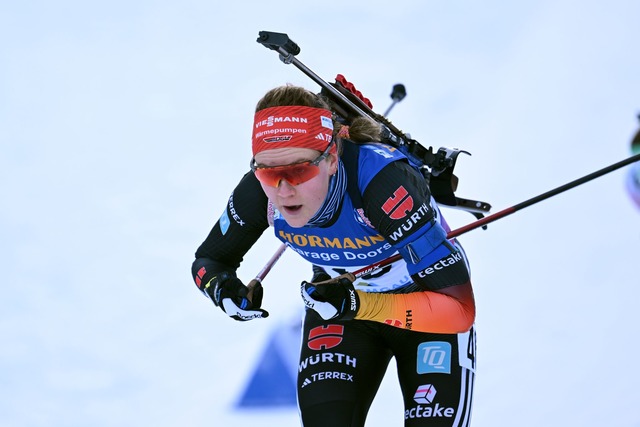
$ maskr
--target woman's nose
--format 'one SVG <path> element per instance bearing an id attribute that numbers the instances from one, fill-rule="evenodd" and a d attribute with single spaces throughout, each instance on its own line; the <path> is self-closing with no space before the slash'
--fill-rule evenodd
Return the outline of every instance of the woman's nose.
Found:
<path id="1" fill-rule="evenodd" d="M 295 187 L 288 182 L 287 180 L 283 179 L 282 178 L 278 184 L 277 191 L 279 196 L 288 196 L 292 195 L 295 191 Z"/>

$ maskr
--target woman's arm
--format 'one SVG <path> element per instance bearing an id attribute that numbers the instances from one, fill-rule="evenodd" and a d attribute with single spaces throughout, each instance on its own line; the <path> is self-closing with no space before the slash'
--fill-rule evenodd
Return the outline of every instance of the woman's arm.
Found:
<path id="1" fill-rule="evenodd" d="M 475 306 L 471 282 L 466 283 L 452 286 L 435 291 L 420 291 L 404 294 L 368 293 L 361 291 L 357 291 L 360 301 L 360 308 L 354 319 L 370 320 L 388 324 L 396 327 L 424 332 L 441 333 L 456 333 L 468 331 L 475 321 Z"/>
<path id="2" fill-rule="evenodd" d="M 223 272 L 230 274 L 235 277 L 235 272 L 241 263 L 244 256 L 268 227 L 267 212 L 267 198 L 254 175 L 251 171 L 245 175 L 229 197 L 226 208 L 221 216 L 217 221 L 204 241 L 199 247 L 195 253 L 196 258 L 192 265 L 192 274 L 195 282 L 200 289 L 216 275 Z"/>
<path id="3" fill-rule="evenodd" d="M 405 162 L 398 161 L 389 164 L 373 178 L 363 193 L 363 205 L 368 218 L 380 233 L 400 251 L 414 282 L 409 293 L 369 293 L 357 291 L 360 298 L 360 307 L 356 319 L 374 320 L 403 328 L 426 332 L 455 333 L 469 330 L 475 319 L 475 303 L 466 259 L 457 242 L 446 240 L 447 230 L 443 229 L 436 217 L 440 213 L 430 205 L 431 196 L 426 180 L 413 168 Z"/>

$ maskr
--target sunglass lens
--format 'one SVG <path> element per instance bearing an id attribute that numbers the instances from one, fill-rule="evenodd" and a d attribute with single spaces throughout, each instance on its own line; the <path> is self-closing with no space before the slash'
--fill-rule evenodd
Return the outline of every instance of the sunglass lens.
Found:
<path id="1" fill-rule="evenodd" d="M 256 176 L 262 183 L 273 187 L 277 187 L 281 180 L 285 180 L 291 185 L 296 186 L 305 182 L 313 178 L 319 174 L 319 168 L 316 166 L 309 163 L 302 163 L 298 164 L 269 168 L 257 168 L 255 171 Z"/>

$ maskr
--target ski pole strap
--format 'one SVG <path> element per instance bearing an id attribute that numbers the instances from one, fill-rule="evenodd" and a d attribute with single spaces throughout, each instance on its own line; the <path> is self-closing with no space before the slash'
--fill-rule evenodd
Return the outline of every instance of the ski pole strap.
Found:
<path id="1" fill-rule="evenodd" d="M 412 264 L 418 264 L 421 260 L 444 242 L 446 241 L 447 233 L 443 228 L 434 222 L 433 222 L 431 228 L 424 234 L 412 242 L 398 249 L 398 251 L 405 260 L 409 259 Z"/>

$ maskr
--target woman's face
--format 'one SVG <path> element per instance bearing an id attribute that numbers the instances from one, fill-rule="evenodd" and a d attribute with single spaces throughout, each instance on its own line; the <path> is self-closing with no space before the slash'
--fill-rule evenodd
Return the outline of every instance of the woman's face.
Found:
<path id="1" fill-rule="evenodd" d="M 295 186 L 283 179 L 277 187 L 266 185 L 261 182 L 263 190 L 269 199 L 283 216 L 287 223 L 293 227 L 303 227 L 321 207 L 327 195 L 330 176 L 336 172 L 337 166 L 337 154 L 330 154 L 328 158 L 318 164 L 319 174 L 307 181 Z M 313 149 L 295 147 L 265 150 L 255 155 L 255 162 L 261 167 L 281 166 L 301 162 L 315 160 L 321 153 Z"/>

